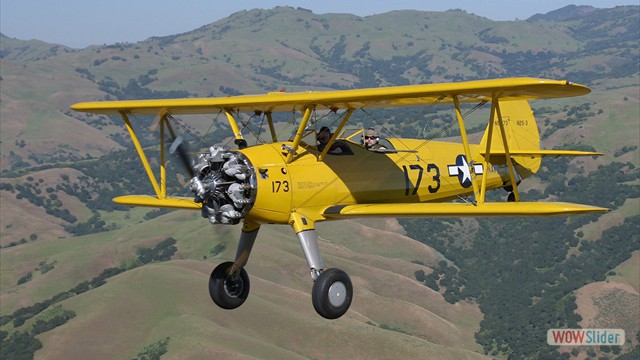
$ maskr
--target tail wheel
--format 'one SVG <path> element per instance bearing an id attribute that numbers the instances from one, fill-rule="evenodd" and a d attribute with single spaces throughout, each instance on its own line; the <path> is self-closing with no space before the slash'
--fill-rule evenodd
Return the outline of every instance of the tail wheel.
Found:
<path id="1" fill-rule="evenodd" d="M 329 269 L 322 272 L 316 280 L 313 286 L 312 293 L 312 302 L 314 307 L 318 314 L 327 319 L 336 319 L 344 315 L 349 308 L 352 300 L 353 290 L 351 281 L 348 275 L 343 271 L 339 269 Z"/>
<path id="2" fill-rule="evenodd" d="M 249 295 L 250 285 L 248 274 L 243 267 L 237 274 L 229 274 L 234 262 L 224 262 L 217 266 L 210 275 L 209 284 L 209 293 L 211 298 L 215 304 L 224 309 L 234 309 L 242 305 Z"/>

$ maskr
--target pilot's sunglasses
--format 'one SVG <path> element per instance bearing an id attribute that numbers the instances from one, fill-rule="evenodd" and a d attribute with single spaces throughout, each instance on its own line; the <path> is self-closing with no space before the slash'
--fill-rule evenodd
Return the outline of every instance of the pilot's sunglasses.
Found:
<path id="1" fill-rule="evenodd" d="M 371 139 L 377 139 L 377 137 L 371 136 L 365 136 L 365 138 L 366 140 Z"/>

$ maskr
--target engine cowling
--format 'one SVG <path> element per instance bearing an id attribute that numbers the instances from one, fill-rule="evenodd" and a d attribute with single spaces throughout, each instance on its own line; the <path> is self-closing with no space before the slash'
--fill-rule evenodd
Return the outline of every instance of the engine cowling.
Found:
<path id="1" fill-rule="evenodd" d="M 201 153 L 194 168 L 194 175 L 190 183 L 190 190 L 195 194 L 195 202 L 202 203 L 202 216 L 209 219 L 212 224 L 237 224 L 251 209 L 255 201 L 257 186 L 257 182 L 254 169 L 249 161 L 242 153 L 230 151 L 223 147 L 212 146 L 207 153 Z"/>

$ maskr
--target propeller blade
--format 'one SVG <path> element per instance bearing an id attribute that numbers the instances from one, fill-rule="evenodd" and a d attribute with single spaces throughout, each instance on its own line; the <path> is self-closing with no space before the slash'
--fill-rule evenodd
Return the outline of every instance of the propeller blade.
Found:
<path id="1" fill-rule="evenodd" d="M 176 153 L 183 164 L 188 173 L 190 178 L 193 178 L 195 175 L 193 168 L 192 168 L 186 145 L 182 136 L 178 136 L 173 142 L 169 150 L 171 154 Z"/>

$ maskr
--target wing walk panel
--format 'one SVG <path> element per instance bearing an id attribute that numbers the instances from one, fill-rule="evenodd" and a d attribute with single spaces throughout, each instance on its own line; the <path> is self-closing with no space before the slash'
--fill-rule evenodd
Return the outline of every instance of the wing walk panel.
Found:
<path id="1" fill-rule="evenodd" d="M 322 215 L 327 218 L 350 218 L 373 217 L 495 217 L 518 216 L 548 216 L 552 215 L 563 216 L 605 212 L 609 209 L 598 207 L 573 203 L 557 202 L 510 202 L 506 203 L 486 203 L 479 205 L 460 203 L 402 203 L 380 204 L 338 205 L 327 208 Z"/>

